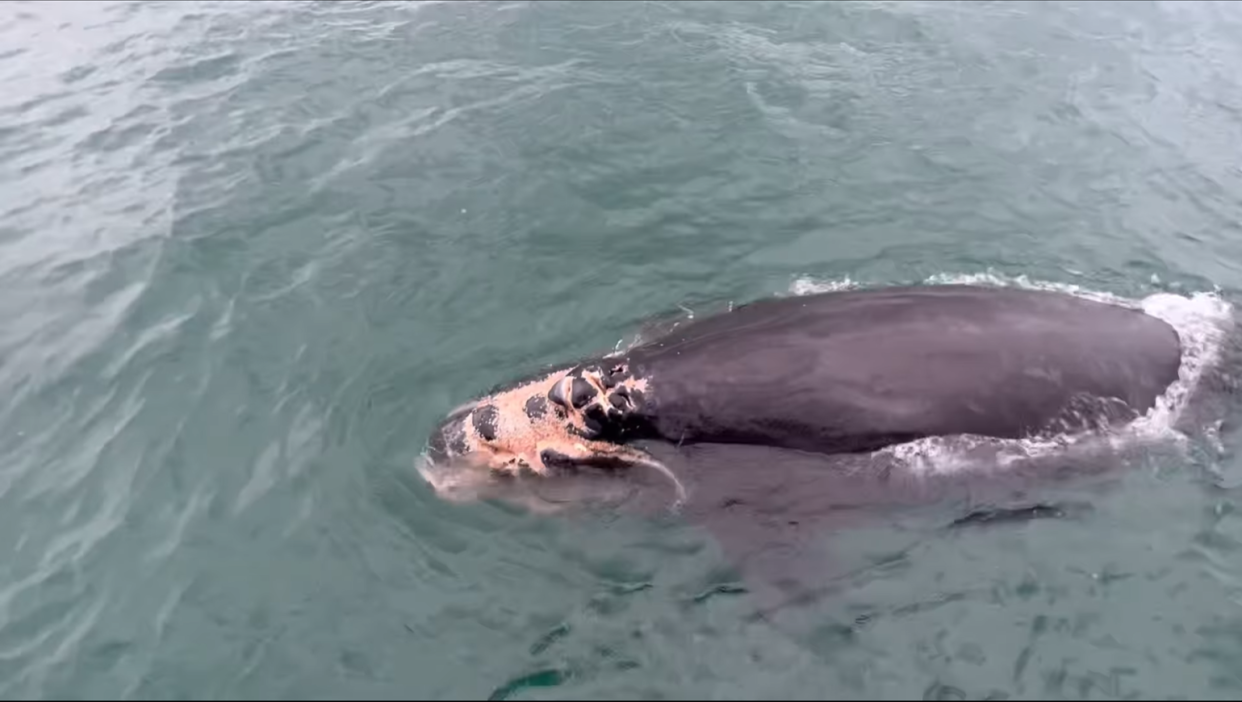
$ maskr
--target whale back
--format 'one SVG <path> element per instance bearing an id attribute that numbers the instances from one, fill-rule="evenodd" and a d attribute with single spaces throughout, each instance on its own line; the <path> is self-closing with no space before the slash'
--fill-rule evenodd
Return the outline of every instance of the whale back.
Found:
<path id="1" fill-rule="evenodd" d="M 1147 411 L 1178 376 L 1180 345 L 1176 331 L 1163 321 L 1137 310 L 1054 292 L 952 285 L 837 292 L 762 301 L 683 326 L 626 354 L 634 373 L 649 380 L 647 419 L 666 440 L 757 444 L 832 453 L 864 451 L 925 436 L 969 433 L 1008 439 L 1127 421 Z"/>

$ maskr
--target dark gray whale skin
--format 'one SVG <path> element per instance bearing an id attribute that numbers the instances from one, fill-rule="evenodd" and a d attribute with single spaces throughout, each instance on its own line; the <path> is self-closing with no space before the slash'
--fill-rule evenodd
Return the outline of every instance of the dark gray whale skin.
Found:
<path id="1" fill-rule="evenodd" d="M 581 364 L 568 375 L 604 377 L 603 386 L 633 379 L 644 381 L 645 390 L 620 399 L 602 393 L 578 404 L 552 394 L 552 400 L 586 415 L 591 438 L 620 442 L 641 438 L 686 443 L 750 444 L 830 454 L 867 451 L 928 436 L 970 434 L 1001 438 L 1018 438 L 1128 421 L 1148 411 L 1178 376 L 1182 352 L 1177 332 L 1166 322 L 1138 310 L 1051 291 L 959 285 L 940 285 L 849 291 L 760 301 L 689 324 L 617 357 Z M 609 379 L 609 368 L 623 367 L 625 371 Z"/>

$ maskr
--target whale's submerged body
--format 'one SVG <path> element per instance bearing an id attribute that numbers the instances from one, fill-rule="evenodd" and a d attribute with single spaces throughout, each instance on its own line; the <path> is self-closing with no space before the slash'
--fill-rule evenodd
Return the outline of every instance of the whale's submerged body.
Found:
<path id="1" fill-rule="evenodd" d="M 1013 494 L 1014 481 L 1044 480 L 1067 465 L 1061 456 L 982 473 L 930 477 L 903 464 L 889 450 L 919 439 L 968 436 L 1005 441 L 1095 433 L 1104 435 L 1148 413 L 1179 378 L 1185 344 L 1168 322 L 1137 309 L 1052 291 L 972 285 L 928 285 L 897 288 L 858 290 L 764 300 L 684 325 L 622 353 L 596 358 L 514 384 L 458 410 L 433 434 L 423 475 L 448 499 L 464 484 L 470 496 L 534 503 L 576 504 L 598 494 L 651 493 L 650 466 L 673 476 L 685 500 L 680 513 L 709 527 L 734 557 L 756 563 L 766 579 L 809 568 L 794 550 L 772 548 L 861 507 L 930 501 L 958 488 L 981 499 L 990 480 L 998 503 Z M 1057 515 L 1060 509 L 1020 504 L 1012 514 Z M 1111 463 L 1097 454 L 1079 467 L 1086 474 Z"/>

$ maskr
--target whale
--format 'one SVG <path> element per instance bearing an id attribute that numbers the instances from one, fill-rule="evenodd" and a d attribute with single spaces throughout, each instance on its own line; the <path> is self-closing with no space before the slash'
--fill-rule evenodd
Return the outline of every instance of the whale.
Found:
<path id="1" fill-rule="evenodd" d="M 438 497 L 452 501 L 497 499 L 552 512 L 600 499 L 641 504 L 641 510 L 669 510 L 702 524 L 723 541 L 730 556 L 775 580 L 803 572 L 802 584 L 815 579 L 814 566 L 789 547 L 861 510 L 921 505 L 955 498 L 967 506 L 955 524 L 980 525 L 1078 514 L 1070 503 L 1049 504 L 1024 497 L 1032 486 L 1109 471 L 1121 458 L 1108 441 L 1081 445 L 1075 462 L 1056 452 L 1009 466 L 996 461 L 1013 442 L 1063 443 L 1064 437 L 1106 437 L 1151 412 L 1179 376 L 1185 342 L 1170 323 L 1143 310 L 1054 290 L 963 284 L 924 284 L 845 290 L 759 300 L 678 324 L 630 348 L 548 367 L 482 394 L 448 413 L 430 432 L 419 470 Z M 911 469 L 898 453 L 914 441 L 956 440 L 983 470 L 930 474 Z"/>
<path id="2" fill-rule="evenodd" d="M 1053 291 L 962 285 L 929 285 L 845 291 L 758 301 L 690 323 L 621 353 L 593 358 L 518 381 L 461 406 L 433 431 L 429 445 L 432 460 L 470 456 L 495 472 L 548 474 L 584 466 L 624 466 L 648 461 L 633 445 L 636 441 L 753 445 L 829 454 L 867 452 L 929 436 L 965 434 L 1013 439 L 1123 424 L 1147 412 L 1178 376 L 1182 350 L 1177 330 L 1163 320 L 1137 310 Z"/>

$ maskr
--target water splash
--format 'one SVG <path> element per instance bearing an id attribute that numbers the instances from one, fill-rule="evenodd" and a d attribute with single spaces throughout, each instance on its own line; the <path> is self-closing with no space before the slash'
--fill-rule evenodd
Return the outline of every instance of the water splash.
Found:
<path id="1" fill-rule="evenodd" d="M 854 281 L 847 275 L 843 279 L 824 281 L 820 281 L 809 278 L 801 278 L 794 281 L 790 287 L 790 293 L 796 296 L 857 289 L 865 286 Z"/>

